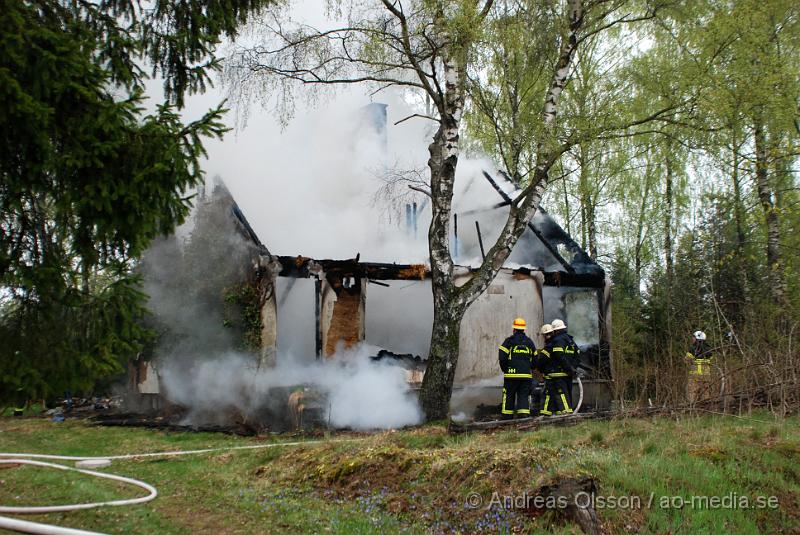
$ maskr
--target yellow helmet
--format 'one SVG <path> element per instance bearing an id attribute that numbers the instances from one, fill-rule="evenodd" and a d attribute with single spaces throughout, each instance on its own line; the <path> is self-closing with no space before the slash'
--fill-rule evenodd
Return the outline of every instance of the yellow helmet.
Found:
<path id="1" fill-rule="evenodd" d="M 524 330 L 526 327 L 526 322 L 523 318 L 519 317 L 514 320 L 513 325 L 513 329 L 518 330 Z"/>
<path id="2" fill-rule="evenodd" d="M 545 324 L 543 325 L 542 325 L 540 330 L 540 334 L 543 335 L 549 334 L 553 332 L 553 328 L 551 324 Z"/>

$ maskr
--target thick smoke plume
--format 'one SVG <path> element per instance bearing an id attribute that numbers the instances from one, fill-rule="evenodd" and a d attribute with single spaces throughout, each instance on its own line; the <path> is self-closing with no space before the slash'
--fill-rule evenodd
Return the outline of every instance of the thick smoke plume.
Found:
<path id="1" fill-rule="evenodd" d="M 302 391 L 309 394 L 321 410 L 321 420 L 336 428 L 348 428 L 362 430 L 394 428 L 417 424 L 421 421 L 421 413 L 414 394 L 410 392 L 402 368 L 371 361 L 369 357 L 377 352 L 377 348 L 361 345 L 350 350 L 340 351 L 330 359 L 307 364 L 293 364 L 306 359 L 283 358 L 277 368 L 260 368 L 250 355 L 229 353 L 201 361 L 188 369 L 174 360 L 167 360 L 161 372 L 161 377 L 171 400 L 190 409 L 185 419 L 191 423 L 225 423 L 226 415 L 234 414 L 257 420 L 265 415 L 287 411 L 287 398 L 293 392 Z M 302 403 L 308 405 L 307 397 Z"/>
<path id="2" fill-rule="evenodd" d="M 160 376 L 162 393 L 169 401 L 187 409 L 185 421 L 192 424 L 228 424 L 243 419 L 254 425 L 275 429 L 293 425 L 289 412 L 310 403 L 321 411 L 320 421 L 339 428 L 368 429 L 391 428 L 415 424 L 422 420 L 415 396 L 410 391 L 402 368 L 370 361 L 379 349 L 362 344 L 350 350 L 340 350 L 328 360 L 318 361 L 313 355 L 314 323 L 313 316 L 313 294 L 308 292 L 308 280 L 284 279 L 278 289 L 281 335 L 276 368 L 260 367 L 256 347 L 246 351 L 247 323 L 234 299 L 254 276 L 254 263 L 264 251 L 258 248 L 234 213 L 234 202 L 224 185 L 217 183 L 210 194 L 199 199 L 189 224 L 176 235 L 156 242 L 146 253 L 142 266 L 149 303 L 160 336 L 151 356 Z M 297 343 L 305 339 L 312 341 L 311 346 Z M 291 407 L 290 398 L 299 399 L 303 399 Z"/>

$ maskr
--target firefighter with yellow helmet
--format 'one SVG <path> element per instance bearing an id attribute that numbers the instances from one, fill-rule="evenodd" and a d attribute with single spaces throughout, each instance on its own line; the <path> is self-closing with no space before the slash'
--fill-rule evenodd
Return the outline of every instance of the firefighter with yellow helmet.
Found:
<path id="1" fill-rule="evenodd" d="M 524 318 L 516 318 L 513 323 L 513 334 L 500 345 L 498 355 L 499 363 L 504 375 L 503 395 L 501 410 L 503 419 L 509 419 L 515 416 L 526 417 L 531 415 L 529 398 L 531 393 L 532 381 L 533 359 L 536 348 L 534 342 L 525 334 L 526 324 Z"/>

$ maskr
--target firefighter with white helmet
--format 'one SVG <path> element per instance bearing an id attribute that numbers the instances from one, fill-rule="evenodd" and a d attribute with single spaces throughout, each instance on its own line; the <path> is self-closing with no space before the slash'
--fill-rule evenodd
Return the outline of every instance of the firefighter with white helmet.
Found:
<path id="1" fill-rule="evenodd" d="M 580 362 L 580 349 L 572 337 L 567 330 L 567 326 L 562 319 L 554 319 L 551 323 L 554 332 L 553 341 L 553 350 L 557 352 L 563 352 L 565 358 L 571 366 L 572 370 L 567 372 L 568 374 L 564 386 L 570 406 L 573 407 L 572 392 L 572 386 L 577 368 Z"/>
<path id="2" fill-rule="evenodd" d="M 534 367 L 541 372 L 545 380 L 545 398 L 543 406 L 539 413 L 543 415 L 560 415 L 572 413 L 568 391 L 571 387 L 571 382 L 567 379 L 574 374 L 574 369 L 567 359 L 562 344 L 559 340 L 564 337 L 559 332 L 566 328 L 561 320 L 556 320 L 550 324 L 543 325 L 540 332 L 545 338 L 545 346 L 536 352 L 534 359 Z"/>
<path id="3" fill-rule="evenodd" d="M 533 357 L 536 350 L 535 343 L 525 334 L 526 324 L 524 318 L 516 318 L 513 323 L 513 333 L 499 347 L 498 360 L 504 375 L 504 382 L 501 412 L 504 419 L 509 419 L 515 416 L 524 417 L 530 416 L 530 405 L 529 398 L 531 393 L 533 364 Z"/>
<path id="4" fill-rule="evenodd" d="M 697 330 L 693 334 L 693 338 L 699 341 L 705 341 L 706 339 L 706 334 L 702 331 Z"/>
<path id="5" fill-rule="evenodd" d="M 693 333 L 691 346 L 689 351 L 685 355 L 685 359 L 689 368 L 687 386 L 687 396 L 689 403 L 695 403 L 707 398 L 710 392 L 711 370 L 711 366 L 713 362 L 713 354 L 706 341 L 707 337 L 703 331 L 698 330 Z"/>

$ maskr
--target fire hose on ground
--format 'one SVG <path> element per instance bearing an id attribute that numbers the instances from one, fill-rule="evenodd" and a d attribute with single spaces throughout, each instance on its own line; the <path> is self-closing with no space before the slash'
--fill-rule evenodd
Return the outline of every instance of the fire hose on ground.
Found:
<path id="1" fill-rule="evenodd" d="M 156 498 L 158 493 L 155 487 L 147 483 L 132 478 L 85 469 L 79 466 L 102 467 L 110 465 L 112 460 L 126 460 L 159 457 L 166 457 L 240 450 L 250 450 L 290 446 L 311 445 L 330 441 L 300 441 L 290 442 L 216 448 L 96 457 L 65 456 L 41 454 L 13 453 L 0 453 L 0 464 L 25 465 L 76 472 L 91 476 L 120 482 L 140 488 L 148 492 L 146 496 L 130 499 L 90 503 L 47 506 L 30 506 L 24 507 L 0 506 L 0 513 L 11 514 L 36 514 L 75 511 L 107 506 L 119 506 L 146 503 Z M 103 535 L 96 532 L 76 529 L 0 516 L 0 529 L 7 529 L 20 532 L 44 535 Z M 65 461 L 76 462 L 76 468 L 46 461 Z M 356 439 L 340 439 L 336 442 L 348 442 Z"/>

